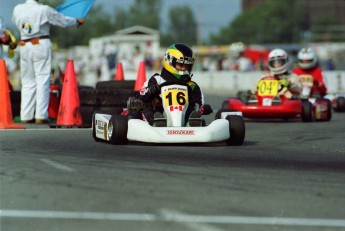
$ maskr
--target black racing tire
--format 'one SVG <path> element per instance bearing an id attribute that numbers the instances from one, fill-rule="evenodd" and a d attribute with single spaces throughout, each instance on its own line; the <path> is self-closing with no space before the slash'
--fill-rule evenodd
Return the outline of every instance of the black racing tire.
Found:
<path id="1" fill-rule="evenodd" d="M 216 114 L 215 117 L 215 119 L 220 119 L 221 117 L 221 113 L 224 112 L 238 112 L 238 110 L 232 109 L 219 109 Z"/>
<path id="2" fill-rule="evenodd" d="M 345 97 L 341 96 L 339 96 L 338 98 L 337 96 L 336 103 L 336 111 L 339 112 L 345 112 Z"/>
<path id="3" fill-rule="evenodd" d="M 92 133 L 93 139 L 97 142 L 101 141 L 100 140 L 100 139 L 96 137 L 96 129 L 95 118 L 95 114 L 98 112 L 94 112 L 92 116 Z"/>
<path id="4" fill-rule="evenodd" d="M 78 91 L 81 92 L 79 91 L 90 90 L 95 90 L 95 88 L 91 86 L 81 85 L 82 86 L 78 86 Z"/>
<path id="5" fill-rule="evenodd" d="M 96 89 L 106 89 L 110 90 L 127 89 L 134 90 L 135 80 L 126 80 L 120 81 L 114 80 L 111 80 L 107 81 L 101 81 L 96 83 Z"/>
<path id="6" fill-rule="evenodd" d="M 302 101 L 302 112 L 301 117 L 303 122 L 312 122 L 313 120 L 313 107 L 312 103 L 306 100 L 307 101 Z"/>
<path id="7" fill-rule="evenodd" d="M 225 118 L 229 121 L 229 127 L 230 137 L 227 141 L 227 145 L 235 146 L 239 146 L 243 144 L 244 143 L 245 135 L 245 125 L 244 120 L 242 116 L 234 115 L 229 115 Z"/>
<path id="8" fill-rule="evenodd" d="M 332 113 L 333 109 L 332 108 L 332 104 L 330 100 L 328 99 L 322 99 L 325 100 L 327 103 L 327 110 L 328 112 L 327 121 L 330 121 L 332 117 Z"/>
<path id="9" fill-rule="evenodd" d="M 131 96 L 136 94 L 134 90 L 132 89 L 98 89 L 94 90 L 84 90 L 80 92 L 79 91 L 80 105 L 112 106 L 119 106 L 126 107 L 128 98 Z"/>
<path id="10" fill-rule="evenodd" d="M 98 113 L 107 114 L 116 114 L 120 115 L 123 110 L 123 107 L 117 106 L 108 106 L 90 105 L 83 105 L 80 107 L 80 111 L 83 123 L 84 126 L 88 126 L 91 127 L 92 123 L 93 114 L 97 111 Z"/>
<path id="11" fill-rule="evenodd" d="M 109 142 L 114 145 L 124 145 L 128 143 L 127 135 L 128 127 L 128 118 L 124 116 L 118 115 L 112 115 L 108 125 L 108 130 Z"/>

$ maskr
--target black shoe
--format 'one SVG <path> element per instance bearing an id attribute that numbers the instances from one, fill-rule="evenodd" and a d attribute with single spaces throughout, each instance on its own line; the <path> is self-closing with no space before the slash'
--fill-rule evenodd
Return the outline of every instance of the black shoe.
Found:
<path id="1" fill-rule="evenodd" d="M 21 120 L 21 123 L 30 124 L 35 123 L 35 119 L 30 119 L 32 120 Z"/>
<path id="2" fill-rule="evenodd" d="M 48 124 L 51 122 L 47 119 L 35 119 L 35 124 Z"/>
<path id="3" fill-rule="evenodd" d="M 165 127 L 167 126 L 167 122 L 165 117 L 164 117 L 162 113 L 157 111 L 156 113 L 155 111 L 154 118 L 153 126 L 156 127 Z"/>
<path id="4" fill-rule="evenodd" d="M 192 112 L 189 117 L 188 123 L 189 127 L 199 127 L 203 126 L 203 119 L 201 119 L 201 114 L 196 111 L 192 111 Z"/>

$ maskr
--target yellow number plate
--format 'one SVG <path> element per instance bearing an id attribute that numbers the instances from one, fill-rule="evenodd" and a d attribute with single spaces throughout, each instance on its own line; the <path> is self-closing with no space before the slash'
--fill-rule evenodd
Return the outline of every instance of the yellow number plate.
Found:
<path id="1" fill-rule="evenodd" d="M 170 88 L 172 89 L 167 89 L 163 94 L 163 104 L 164 106 L 181 105 L 186 106 L 188 103 L 188 94 L 187 89 L 175 88 Z"/>
<path id="2" fill-rule="evenodd" d="M 278 94 L 278 80 L 260 80 L 258 84 L 258 95 L 261 96 L 274 96 Z"/>
<path id="3" fill-rule="evenodd" d="M 300 76 L 302 83 L 313 83 L 314 80 L 312 76 L 310 75 L 300 75 Z"/>

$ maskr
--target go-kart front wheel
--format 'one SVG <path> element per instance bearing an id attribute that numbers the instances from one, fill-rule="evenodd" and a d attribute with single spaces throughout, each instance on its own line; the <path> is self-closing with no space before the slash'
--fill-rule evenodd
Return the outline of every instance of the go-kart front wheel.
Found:
<path id="1" fill-rule="evenodd" d="M 100 141 L 100 139 L 96 137 L 96 126 L 95 121 L 96 123 L 95 118 L 96 112 L 94 112 L 92 116 L 92 134 L 93 138 L 96 142 Z"/>
<path id="2" fill-rule="evenodd" d="M 128 127 L 128 121 L 127 117 L 119 115 L 113 115 L 110 120 L 108 126 L 108 134 L 109 142 L 114 145 L 123 145 L 128 143 L 127 135 Z"/>
<path id="3" fill-rule="evenodd" d="M 230 137 L 227 141 L 227 143 L 228 145 L 239 146 L 243 144 L 245 136 L 245 125 L 244 120 L 242 116 L 234 115 L 229 115 L 225 118 L 229 121 L 229 127 Z"/>
<path id="4" fill-rule="evenodd" d="M 313 120 L 313 106 L 311 102 L 307 101 L 302 101 L 302 112 L 301 117 L 303 122 L 312 122 Z"/>

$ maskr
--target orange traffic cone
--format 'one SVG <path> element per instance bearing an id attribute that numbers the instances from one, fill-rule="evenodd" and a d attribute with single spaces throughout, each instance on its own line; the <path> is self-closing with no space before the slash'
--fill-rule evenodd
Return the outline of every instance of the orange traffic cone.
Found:
<path id="1" fill-rule="evenodd" d="M 119 81 L 123 81 L 124 79 L 124 77 L 123 66 L 121 62 L 120 61 L 117 65 L 116 70 L 115 77 L 114 79 Z"/>
<path id="2" fill-rule="evenodd" d="M 134 91 L 140 91 L 142 87 L 146 81 L 146 74 L 145 63 L 146 62 L 142 61 L 139 66 L 137 78 L 135 82 Z"/>
<path id="3" fill-rule="evenodd" d="M 3 60 L 0 60 L 0 129 L 25 129 L 26 127 L 16 124 L 13 123 L 12 112 L 9 90 L 9 85 L 6 66 L 5 60 L 1 59 Z"/>
<path id="4" fill-rule="evenodd" d="M 78 90 L 75 73 L 74 68 L 73 60 L 68 60 L 67 62 L 64 79 L 62 90 L 58 115 L 56 123 L 57 126 L 82 126 L 82 120 L 80 110 L 80 104 Z"/>

